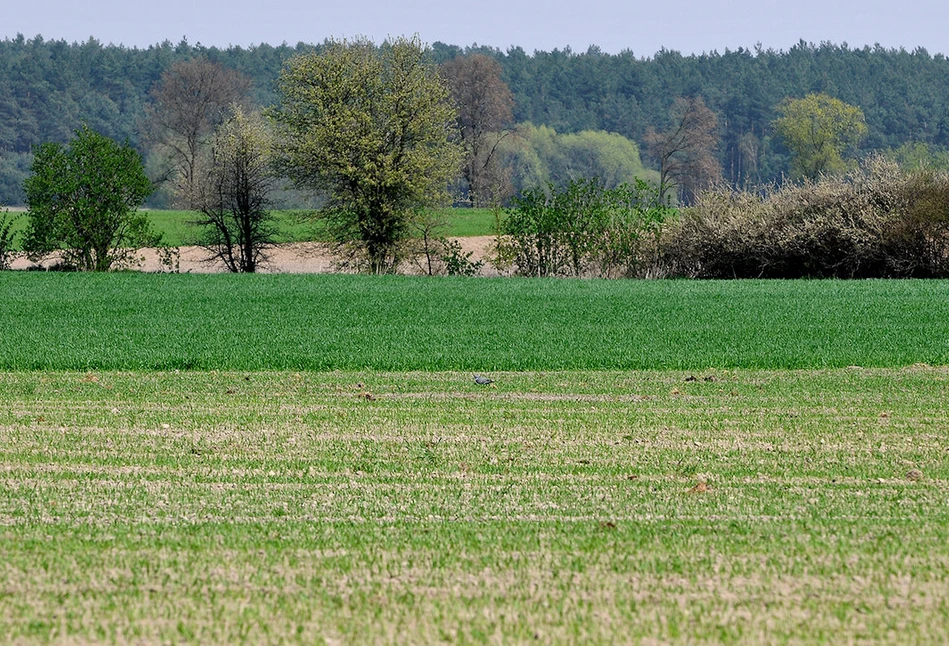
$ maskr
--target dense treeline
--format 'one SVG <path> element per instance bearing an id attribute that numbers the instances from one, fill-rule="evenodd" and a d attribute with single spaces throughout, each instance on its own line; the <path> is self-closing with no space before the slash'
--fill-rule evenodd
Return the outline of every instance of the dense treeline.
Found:
<path id="1" fill-rule="evenodd" d="M 170 41 L 144 49 L 102 44 L 91 38 L 87 42 L 69 44 L 64 41 L 47 41 L 39 36 L 28 40 L 22 36 L 0 41 L 0 204 L 17 204 L 23 202 L 22 182 L 28 174 L 32 148 L 44 142 L 65 143 L 83 125 L 118 141 L 126 141 L 142 149 L 142 122 L 150 92 L 165 71 L 176 62 L 202 56 L 244 73 L 253 80 L 253 98 L 260 106 L 273 102 L 273 87 L 284 61 L 291 56 L 312 48 L 303 44 L 220 49 L 181 42 L 173 45 Z"/>
<path id="2" fill-rule="evenodd" d="M 858 50 L 831 44 L 812 45 L 802 42 L 786 52 L 762 49 L 684 56 L 674 51 L 662 51 L 649 58 L 638 58 L 631 53 L 608 55 L 594 48 L 580 54 L 568 50 L 527 54 L 517 47 L 505 53 L 494 51 L 504 67 L 506 79 L 515 95 L 515 120 L 546 124 L 561 133 L 594 128 L 616 132 L 640 143 L 650 125 L 662 130 L 676 96 L 700 96 L 719 117 L 721 136 L 719 151 L 726 179 L 736 184 L 770 181 L 788 170 L 788 153 L 774 137 L 771 127 L 777 105 L 784 99 L 821 91 L 864 110 L 870 135 L 861 143 L 864 151 L 897 148 L 909 142 L 922 142 L 938 150 L 949 146 L 949 61 L 941 53 L 934 56 L 922 49 L 912 51 L 865 47 Z M 460 48 L 435 45 L 435 52 L 446 58 L 464 53 Z"/>
<path id="3" fill-rule="evenodd" d="M 780 179 L 790 169 L 790 155 L 772 129 L 776 107 L 785 99 L 821 91 L 862 109 L 870 133 L 861 143 L 861 151 L 895 149 L 908 144 L 926 144 L 933 153 L 949 147 L 949 59 L 919 49 L 912 51 L 827 44 L 816 45 L 801 43 L 787 51 L 756 49 L 686 56 L 665 50 L 645 59 L 628 52 L 610 56 L 593 47 L 584 53 L 561 50 L 528 54 L 522 49 L 461 48 L 436 42 L 432 50 L 439 63 L 478 52 L 498 60 L 514 97 L 514 121 L 549 126 L 561 134 L 598 130 L 618 133 L 642 145 L 648 130 L 668 128 L 671 108 L 678 97 L 700 97 L 718 117 L 720 140 L 717 151 L 725 179 L 738 187 Z M 223 48 L 168 42 L 143 49 L 102 44 L 93 39 L 74 44 L 20 36 L 0 42 L 0 203 L 20 203 L 32 147 L 46 141 L 65 142 L 81 124 L 113 138 L 141 147 L 141 125 L 151 88 L 173 63 L 200 55 L 246 74 L 253 82 L 253 97 L 260 106 L 273 102 L 275 81 L 286 58 L 313 47 L 306 44 Z"/>
<path id="4" fill-rule="evenodd" d="M 260 105 L 272 102 L 274 82 L 286 58 L 310 48 L 301 44 L 295 47 L 260 45 L 247 49 L 235 47 L 224 50 L 188 44 L 186 40 L 174 46 L 170 41 L 144 49 L 101 44 L 94 39 L 70 45 L 63 41 L 46 41 L 39 37 L 27 40 L 20 35 L 17 39 L 0 41 L 0 150 L 16 152 L 29 152 L 32 146 L 42 141 L 65 142 L 79 126 L 84 125 L 114 139 L 128 139 L 134 145 L 138 143 L 141 121 L 149 92 L 172 63 L 201 55 L 241 72 L 254 79 L 254 98 Z"/>

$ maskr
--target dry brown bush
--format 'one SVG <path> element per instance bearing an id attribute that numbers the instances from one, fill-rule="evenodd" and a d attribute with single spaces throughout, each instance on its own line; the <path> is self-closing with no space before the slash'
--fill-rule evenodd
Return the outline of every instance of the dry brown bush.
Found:
<path id="1" fill-rule="evenodd" d="M 949 174 L 928 170 L 907 171 L 880 157 L 870 156 L 851 174 L 764 189 L 756 192 L 719 188 L 701 193 L 693 207 L 684 211 L 681 218 L 666 231 L 663 240 L 663 266 L 668 275 L 710 278 L 767 277 L 776 278 L 811 277 L 863 278 L 868 277 L 932 277 L 949 275 Z"/>

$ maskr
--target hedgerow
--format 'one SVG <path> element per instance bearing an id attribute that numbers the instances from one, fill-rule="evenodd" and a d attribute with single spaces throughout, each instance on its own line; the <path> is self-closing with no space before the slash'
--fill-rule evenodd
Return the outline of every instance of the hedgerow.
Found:
<path id="1" fill-rule="evenodd" d="M 664 275 L 706 278 L 790 278 L 949 277 L 949 174 L 929 169 L 905 170 L 881 157 L 871 156 L 849 174 L 775 187 L 759 192 L 718 188 L 701 193 L 696 203 L 666 228 L 661 243 L 661 264 Z"/>

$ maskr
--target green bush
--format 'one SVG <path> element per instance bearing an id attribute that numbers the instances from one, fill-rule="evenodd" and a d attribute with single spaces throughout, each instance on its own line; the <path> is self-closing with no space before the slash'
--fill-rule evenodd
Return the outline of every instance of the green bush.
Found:
<path id="1" fill-rule="evenodd" d="M 445 267 L 446 274 L 452 276 L 475 276 L 479 274 L 484 265 L 484 261 L 480 260 L 473 260 L 474 251 L 464 252 L 461 243 L 456 240 L 450 240 L 442 237 L 440 241 L 443 246 L 443 251 L 440 258 Z"/>
<path id="2" fill-rule="evenodd" d="M 666 231 L 661 245 L 663 266 L 668 275 L 708 278 L 768 277 L 773 278 L 818 277 L 853 278 L 880 277 L 932 277 L 949 275 L 949 174 L 928 170 L 905 171 L 894 163 L 872 155 L 858 169 L 843 177 L 826 177 L 756 192 L 740 191 L 724 188 L 707 191 Z"/>
<path id="3" fill-rule="evenodd" d="M 146 215 L 137 210 L 152 191 L 152 186 L 143 170 L 141 156 L 128 143 L 120 144 L 84 126 L 66 146 L 51 141 L 36 149 L 30 174 L 24 185 L 27 200 L 29 224 L 23 247 L 33 261 L 56 251 L 61 252 L 61 266 L 87 271 L 105 271 L 134 262 L 137 247 L 156 246 L 160 239 L 151 229 Z"/>
<path id="4" fill-rule="evenodd" d="M 597 179 L 578 179 L 570 182 L 561 189 L 549 183 L 546 189 L 531 189 L 516 197 L 501 223 L 497 244 L 499 267 L 510 267 L 516 273 L 527 276 L 595 276 L 606 277 L 642 275 L 653 262 L 656 241 L 663 224 L 673 211 L 659 199 L 658 191 L 642 180 L 609 189 L 603 187 Z"/>

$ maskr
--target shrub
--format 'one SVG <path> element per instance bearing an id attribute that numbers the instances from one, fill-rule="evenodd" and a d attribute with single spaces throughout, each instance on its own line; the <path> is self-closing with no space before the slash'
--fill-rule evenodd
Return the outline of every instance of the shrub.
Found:
<path id="1" fill-rule="evenodd" d="M 444 233 L 448 226 L 448 222 L 443 211 L 437 210 L 420 210 L 415 213 L 410 226 L 411 237 L 398 255 L 408 257 L 418 270 L 427 275 L 451 275 L 474 276 L 479 274 L 484 265 L 482 260 L 473 260 L 474 252 L 464 252 L 459 241 L 447 238 Z"/>
<path id="2" fill-rule="evenodd" d="M 653 263 L 658 236 L 663 224 L 672 212 L 671 208 L 662 203 L 657 190 L 642 180 L 636 180 L 635 185 L 624 184 L 612 189 L 606 189 L 595 179 L 579 179 L 570 182 L 561 189 L 549 184 L 546 189 L 531 189 L 516 198 L 500 224 L 500 234 L 497 240 L 498 266 L 512 268 L 519 274 L 529 276 L 633 276 L 642 274 Z"/>
<path id="3" fill-rule="evenodd" d="M 904 216 L 896 220 L 887 228 L 882 242 L 883 254 L 889 274 L 898 276 L 927 277 L 949 277 L 949 173 L 923 169 L 915 172 L 907 179 L 904 188 L 906 202 Z"/>
<path id="4" fill-rule="evenodd" d="M 440 243 L 442 244 L 443 250 L 440 259 L 444 265 L 447 275 L 454 276 L 475 276 L 479 274 L 484 265 L 484 261 L 480 260 L 473 260 L 474 251 L 464 252 L 460 243 L 456 240 L 450 240 L 446 238 L 441 238 Z"/>
<path id="5" fill-rule="evenodd" d="M 918 277 L 947 275 L 949 240 L 949 175 L 929 170 L 907 172 L 878 156 L 867 157 L 858 169 L 843 177 L 830 177 L 751 192 L 722 188 L 706 191 L 665 234 L 662 243 L 662 262 L 670 275 L 710 278 L 773 277 L 778 278 L 805 277 Z"/>

